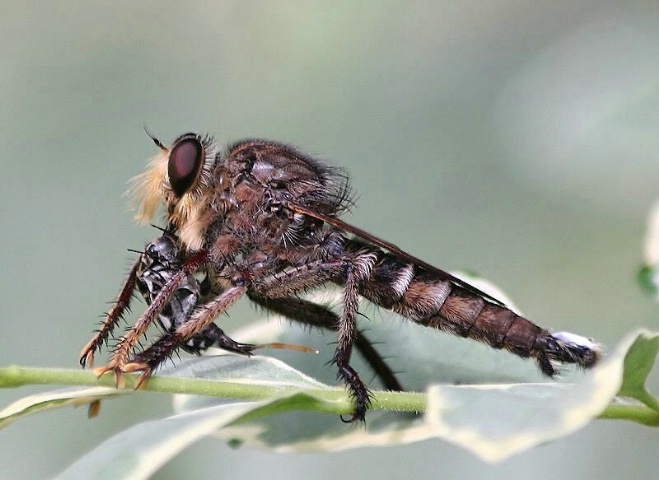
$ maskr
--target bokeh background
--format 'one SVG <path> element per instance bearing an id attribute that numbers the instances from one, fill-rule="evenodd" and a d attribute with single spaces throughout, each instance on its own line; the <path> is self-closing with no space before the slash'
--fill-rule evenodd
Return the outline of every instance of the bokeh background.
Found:
<path id="1" fill-rule="evenodd" d="M 155 148 L 141 128 L 145 125 L 165 142 L 188 130 L 214 133 L 222 144 L 249 136 L 283 140 L 349 170 L 360 198 L 349 220 L 446 269 L 471 269 L 502 286 L 529 317 L 544 325 L 591 335 L 610 346 L 634 326 L 657 327 L 656 307 L 639 290 L 633 277 L 641 262 L 646 212 L 659 192 L 659 8 L 657 1 L 519 1 L 319 2 L 288 1 L 152 2 L 29 2 L 4 0 L 0 5 L 0 306 L 0 365 L 76 367 L 78 352 L 124 277 L 131 254 L 125 248 L 140 248 L 157 232 L 134 224 L 123 196 L 128 179 L 140 172 Z M 599 421 L 572 436 L 495 466 L 485 465 L 466 452 L 438 441 L 387 449 L 366 449 L 336 454 L 277 455 L 251 450 L 233 450 L 214 440 L 198 444 L 158 473 L 157 478 L 370 478 L 653 478 L 659 470 L 658 431 L 630 424 Z M 169 398 L 146 394 L 104 403 L 102 416 L 90 422 L 84 409 L 58 411 L 24 420 L 0 432 L 0 478 L 43 478 L 52 476 L 104 439 L 142 420 L 170 412 Z M 248 305 L 240 305 L 231 312 L 231 322 L 239 326 L 258 316 Z M 0 392 L 1 406 L 40 387 Z"/>

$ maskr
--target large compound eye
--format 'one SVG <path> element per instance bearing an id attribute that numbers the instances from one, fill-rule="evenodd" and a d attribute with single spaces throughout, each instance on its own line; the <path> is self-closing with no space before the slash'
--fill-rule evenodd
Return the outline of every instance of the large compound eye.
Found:
<path id="1" fill-rule="evenodd" d="M 202 169 L 204 161 L 204 151 L 201 142 L 195 134 L 187 134 L 179 138 L 169 155 L 168 170 L 169 181 L 172 189 L 178 198 L 188 191 L 196 182 Z"/>

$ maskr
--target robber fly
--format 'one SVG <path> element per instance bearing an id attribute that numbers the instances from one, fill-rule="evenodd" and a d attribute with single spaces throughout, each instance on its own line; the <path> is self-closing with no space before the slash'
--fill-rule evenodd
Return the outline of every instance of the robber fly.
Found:
<path id="1" fill-rule="evenodd" d="M 573 363 L 585 369 L 594 366 L 600 357 L 599 346 L 586 338 L 566 332 L 551 333 L 510 310 L 503 303 L 463 281 L 407 253 L 388 242 L 343 221 L 339 216 L 353 205 L 348 178 L 340 169 L 328 166 L 287 145 L 268 140 L 244 140 L 221 152 L 211 137 L 190 133 L 179 136 L 170 147 L 151 137 L 161 151 L 135 180 L 133 190 L 139 208 L 137 219 L 148 223 L 162 203 L 166 209 L 166 219 L 183 251 L 181 264 L 172 269 L 142 316 L 117 343 L 108 364 L 96 370 L 97 374 L 114 373 L 119 383 L 124 372 L 141 372 L 145 382 L 157 365 L 211 326 L 214 319 L 246 294 L 250 300 L 271 311 L 302 322 L 336 330 L 338 339 L 333 360 L 355 403 L 351 421 L 363 420 L 370 403 L 369 391 L 350 363 L 353 347 L 361 338 L 356 326 L 360 296 L 421 325 L 480 341 L 498 349 L 505 349 L 521 357 L 534 359 L 543 373 L 552 378 L 557 372 L 554 362 Z M 196 272 L 206 272 L 218 291 L 199 302 L 183 322 L 176 320 L 174 328 L 141 353 L 134 354 L 140 339 L 185 282 Z M 81 365 L 91 364 L 95 353 L 126 308 L 140 272 L 138 264 L 131 271 L 102 329 L 81 352 Z M 343 289 L 342 308 L 338 316 L 326 307 L 301 299 L 298 295 L 329 283 L 337 284 Z M 233 350 L 244 354 L 242 347 Z"/>

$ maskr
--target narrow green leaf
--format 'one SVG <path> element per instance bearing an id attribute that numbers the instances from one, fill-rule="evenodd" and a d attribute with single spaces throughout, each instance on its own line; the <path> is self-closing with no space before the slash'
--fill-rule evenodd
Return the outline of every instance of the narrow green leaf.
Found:
<path id="1" fill-rule="evenodd" d="M 228 424 L 258 406 L 258 402 L 247 402 L 224 405 L 158 420 L 141 423 L 116 435 L 81 458 L 56 477 L 61 480 L 70 479 L 77 480 L 87 478 L 113 480 L 119 478 L 144 479 L 149 478 L 162 466 L 194 442 L 211 434 L 217 429 Z"/>
<path id="2" fill-rule="evenodd" d="M 84 388 L 68 388 L 53 390 L 24 397 L 14 402 L 5 408 L 0 413 L 0 428 L 3 428 L 20 419 L 25 416 L 50 410 L 70 406 L 76 407 L 90 404 L 92 402 L 119 395 L 130 393 L 130 390 L 118 390 L 113 388 L 103 387 L 88 387 Z"/>
<path id="3" fill-rule="evenodd" d="M 269 400 L 207 406 L 218 399 L 210 399 L 202 409 L 192 396 L 177 396 L 177 409 L 183 412 L 169 418 L 146 422 L 119 434 L 93 450 L 61 474 L 59 478 L 147 478 L 193 442 L 217 434 L 233 446 L 251 445 L 282 452 L 319 451 L 335 451 L 368 446 L 389 446 L 434 438 L 448 441 L 471 451 L 485 461 L 497 462 L 541 444 L 576 431 L 606 409 L 626 377 L 626 386 L 621 391 L 634 392 L 644 383 L 646 375 L 631 375 L 640 367 L 647 372 L 656 355 L 658 334 L 640 332 L 627 338 L 602 364 L 577 384 L 439 385 L 432 386 L 420 404 L 418 394 L 375 392 L 374 408 L 366 425 L 347 426 L 338 421 L 336 412 L 350 412 L 350 406 L 342 392 L 324 387 L 272 359 L 258 359 L 254 362 L 236 357 L 195 359 L 177 372 L 226 379 L 250 378 L 249 382 L 260 382 L 278 371 L 282 379 L 278 396 Z M 425 414 L 378 412 L 378 408 L 407 397 L 411 400 L 410 408 L 427 409 Z M 282 387 L 296 384 L 297 392 Z M 319 415 L 319 412 L 332 412 L 332 415 Z"/>
<path id="4" fill-rule="evenodd" d="M 279 398 L 276 410 L 270 411 L 272 404 L 264 405 L 257 419 L 253 415 L 237 420 L 234 426 L 220 431 L 219 435 L 228 442 L 267 448 L 279 452 L 318 451 L 334 451 L 367 446 L 387 446 L 437 438 L 453 443 L 471 451 L 485 461 L 497 462 L 546 442 L 569 434 L 581 428 L 605 411 L 621 387 L 623 379 L 635 365 L 625 359 L 640 359 L 650 369 L 654 361 L 647 343 L 638 339 L 657 339 L 657 335 L 642 332 L 630 336 L 597 368 L 582 377 L 581 381 L 573 384 L 553 383 L 471 385 L 435 385 L 427 391 L 425 415 L 402 414 L 372 411 L 368 417 L 366 427 L 347 427 L 337 421 L 336 417 L 288 412 L 301 408 L 287 403 L 290 397 Z M 379 406 L 378 401 L 398 397 L 396 393 L 375 392 L 375 409 Z M 194 408 L 194 404 L 178 401 L 177 409 Z M 318 396 L 318 391 L 303 394 L 313 397 Z"/>

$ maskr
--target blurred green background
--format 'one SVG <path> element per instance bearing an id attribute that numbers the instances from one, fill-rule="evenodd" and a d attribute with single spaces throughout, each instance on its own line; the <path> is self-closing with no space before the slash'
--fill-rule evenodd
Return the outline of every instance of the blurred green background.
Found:
<path id="1" fill-rule="evenodd" d="M 360 199 L 350 221 L 445 269 L 472 269 L 501 286 L 530 318 L 545 326 L 591 335 L 611 347 L 627 331 L 642 324 L 657 329 L 656 308 L 633 281 L 641 261 L 646 212 L 659 191 L 659 6 L 656 2 L 546 1 L 304 2 L 300 1 L 148 2 L 29 2 L 4 0 L 0 5 L 1 304 L 0 363 L 76 368 L 78 354 L 124 277 L 131 253 L 157 234 L 153 228 L 134 225 L 122 194 L 155 149 L 141 128 L 145 125 L 166 143 L 185 131 L 212 132 L 222 144 L 247 137 L 278 138 L 350 171 Z M 339 478 L 349 473 L 352 478 L 653 478 L 659 470 L 658 431 L 630 424 L 599 421 L 572 436 L 492 467 L 465 452 L 441 442 L 331 454 L 277 455 L 250 450 L 234 450 L 211 440 L 199 443 L 158 473 L 157 478 Z M 84 409 L 58 411 L 21 421 L 0 432 L 0 476 L 7 478 L 51 477 L 104 439 L 144 419 L 169 412 L 169 398 L 146 394 L 105 403 L 100 417 L 90 422 Z M 229 325 L 241 325 L 259 315 L 245 303 L 232 310 Z M 39 387 L 0 392 L 1 406 Z"/>

